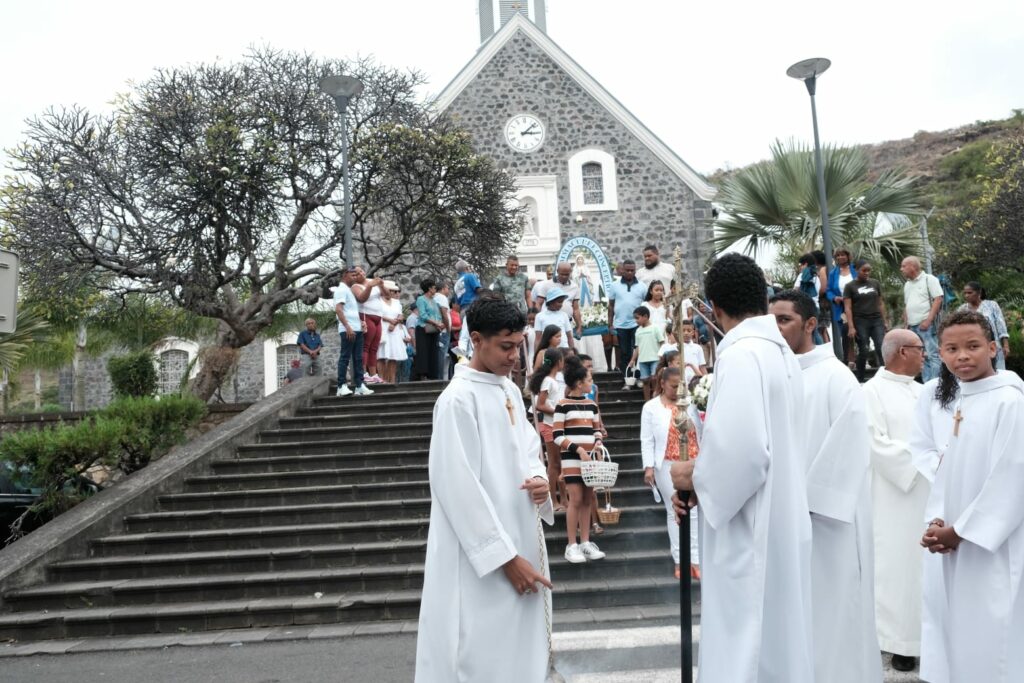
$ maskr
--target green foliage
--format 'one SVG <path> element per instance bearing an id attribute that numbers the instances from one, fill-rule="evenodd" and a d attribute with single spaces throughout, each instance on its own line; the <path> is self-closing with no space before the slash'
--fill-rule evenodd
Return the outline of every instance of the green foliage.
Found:
<path id="1" fill-rule="evenodd" d="M 715 234 L 712 244 L 717 252 L 745 240 L 745 251 L 755 255 L 763 246 L 788 244 L 802 253 L 821 247 L 822 218 L 818 199 L 814 155 L 808 147 L 792 143 L 786 147 L 777 142 L 772 148 L 772 159 L 744 169 L 724 182 L 718 197 L 723 209 L 714 226 Z M 861 149 L 829 146 L 823 150 L 823 163 L 833 245 L 895 264 L 905 256 L 920 252 L 919 227 L 909 219 L 923 213 L 920 195 L 914 186 L 913 179 L 894 170 L 884 171 L 876 181 L 869 183 L 867 158 Z M 888 231 L 876 230 L 882 216 L 887 217 L 894 228 Z"/>
<path id="2" fill-rule="evenodd" d="M 108 362 L 108 369 L 115 395 L 122 397 L 147 397 L 156 394 L 158 380 L 155 365 L 155 359 L 150 351 L 140 351 L 112 358 Z"/>
<path id="3" fill-rule="evenodd" d="M 1024 377 L 1024 318 L 1020 310 L 1004 310 L 1004 314 L 1010 339 L 1010 354 L 1006 361 L 1007 369 L 1015 371 L 1019 376 Z"/>
<path id="4" fill-rule="evenodd" d="M 23 358 L 35 348 L 46 343 L 49 326 L 45 319 L 38 313 L 30 309 L 22 307 L 18 312 L 16 331 L 9 334 L 0 334 L 0 370 L 5 370 L 12 375 L 18 368 Z"/>
<path id="5" fill-rule="evenodd" d="M 26 514 L 58 514 L 79 502 L 88 491 L 95 488 L 84 473 L 95 465 L 115 467 L 126 473 L 136 471 L 183 440 L 188 429 L 196 424 L 206 413 L 206 405 L 194 397 L 168 396 L 160 398 L 121 398 L 82 422 L 43 429 L 17 431 L 0 439 L 0 459 L 8 469 L 18 473 L 27 487 L 41 491 L 40 497 Z M 12 527 L 14 537 L 18 535 L 22 517 Z"/>
<path id="6" fill-rule="evenodd" d="M 121 421 L 126 428 L 121 445 L 123 450 L 116 465 L 127 474 L 140 469 L 149 463 L 153 456 L 169 449 L 182 440 L 188 427 L 198 422 L 206 413 L 205 404 L 192 396 L 167 395 L 160 398 L 121 398 L 109 404 L 102 412 L 106 418 Z"/>

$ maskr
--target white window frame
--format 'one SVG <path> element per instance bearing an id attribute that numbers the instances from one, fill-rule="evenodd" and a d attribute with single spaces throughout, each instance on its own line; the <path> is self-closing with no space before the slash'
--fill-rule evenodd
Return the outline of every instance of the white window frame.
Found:
<path id="1" fill-rule="evenodd" d="M 580 151 L 571 156 L 568 162 L 570 198 L 570 209 L 572 213 L 578 213 L 600 211 L 618 211 L 616 173 L 614 156 L 604 151 L 596 148 L 589 148 Z M 604 201 L 600 204 L 584 204 L 584 198 L 582 168 L 586 163 L 595 163 L 600 164 L 602 169 L 603 197 Z"/>
<path id="2" fill-rule="evenodd" d="M 296 330 L 291 333 L 286 333 L 274 338 L 266 339 L 263 344 L 264 378 L 264 396 L 268 396 L 277 391 L 280 387 L 277 374 L 277 351 L 280 346 L 295 345 L 296 340 L 302 330 Z"/>
<path id="3" fill-rule="evenodd" d="M 163 340 L 152 348 L 152 352 L 154 360 L 154 367 L 157 373 L 158 379 L 160 372 L 160 357 L 162 353 L 175 350 L 187 352 L 188 357 L 188 362 L 191 366 L 187 376 L 190 381 L 197 376 L 200 369 L 200 363 L 196 359 L 200 348 L 198 343 L 181 338 L 171 337 Z"/>

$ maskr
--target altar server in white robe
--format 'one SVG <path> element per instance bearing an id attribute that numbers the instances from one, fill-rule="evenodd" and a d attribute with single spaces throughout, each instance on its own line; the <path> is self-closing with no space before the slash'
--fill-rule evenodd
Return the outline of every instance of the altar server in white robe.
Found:
<path id="1" fill-rule="evenodd" d="M 915 658 L 920 656 L 923 555 L 917 543 L 930 489 L 929 481 L 914 466 L 911 453 L 910 440 L 916 406 L 923 387 L 913 379 L 922 371 L 925 348 L 913 331 L 896 328 L 885 335 L 881 351 L 885 367 L 864 385 L 871 439 L 871 457 L 875 568 L 875 604 L 878 639 L 881 650 L 892 653 L 892 667 L 900 671 L 912 671 L 916 665 Z"/>
<path id="2" fill-rule="evenodd" d="M 815 346 L 813 336 L 817 326 L 817 309 L 812 298 L 797 290 L 785 290 L 771 298 L 770 309 L 784 338 L 796 355 L 802 369 L 803 397 L 800 413 L 807 438 L 805 461 L 807 472 L 807 496 L 813 539 L 811 568 L 814 636 L 815 680 L 831 683 L 881 683 L 883 675 L 875 622 L 874 595 L 873 537 L 869 478 L 870 450 L 865 397 L 854 375 L 835 356 L 831 344 Z"/>
<path id="3" fill-rule="evenodd" d="M 674 488 L 695 491 L 701 513 L 702 573 L 701 638 L 699 650 L 699 680 L 704 683 L 809 683 L 814 680 L 812 646 L 810 562 L 811 530 L 807 504 L 803 454 L 806 447 L 803 433 L 807 425 L 801 410 L 803 391 L 798 362 L 767 312 L 766 282 L 761 270 L 752 259 L 732 252 L 715 261 L 706 276 L 705 287 L 725 336 L 719 344 L 714 383 L 702 433 L 700 458 L 672 466 Z M 680 513 L 685 509 L 676 494 L 674 500 Z"/>
<path id="4" fill-rule="evenodd" d="M 503 301 L 477 301 L 472 308 L 474 356 L 469 364 L 456 366 L 454 378 L 435 404 L 429 455 L 431 509 L 417 647 L 416 683 L 476 683 L 480 682 L 541 683 L 548 672 L 550 595 L 545 547 L 541 535 L 541 519 L 553 524 L 553 514 L 544 467 L 539 458 L 540 442 L 525 413 L 521 392 L 508 378 L 517 361 L 526 317 L 513 305 Z"/>
<path id="5" fill-rule="evenodd" d="M 986 318 L 976 313 L 960 310 L 944 319 L 938 330 L 942 370 L 931 400 L 952 411 L 953 428 L 947 445 L 937 462 L 927 512 L 933 515 L 920 543 L 942 559 L 939 572 L 926 573 L 924 591 L 941 596 L 941 610 L 926 610 L 922 649 L 921 678 L 930 683 L 957 683 L 964 681 L 1003 683 L 1020 680 L 1024 669 L 1024 592 L 1020 591 L 1024 564 L 1024 444 L 1024 384 L 1014 372 L 996 372 L 992 366 L 997 346 Z"/>

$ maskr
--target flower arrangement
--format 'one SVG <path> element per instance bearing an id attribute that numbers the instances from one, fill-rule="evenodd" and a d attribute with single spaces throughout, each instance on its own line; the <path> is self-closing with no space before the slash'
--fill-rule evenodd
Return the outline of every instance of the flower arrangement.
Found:
<path id="1" fill-rule="evenodd" d="M 701 378 L 691 392 L 692 400 L 695 406 L 701 411 L 706 411 L 713 384 L 714 375 L 710 373 L 701 377 Z"/>
<path id="2" fill-rule="evenodd" d="M 582 308 L 581 312 L 583 327 L 586 328 L 605 327 L 608 323 L 608 307 L 606 303 L 602 302 L 596 302 L 591 305 Z"/>

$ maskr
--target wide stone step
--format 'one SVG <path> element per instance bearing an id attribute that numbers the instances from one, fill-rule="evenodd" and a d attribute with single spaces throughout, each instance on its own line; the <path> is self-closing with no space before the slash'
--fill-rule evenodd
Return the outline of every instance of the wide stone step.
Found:
<path id="1" fill-rule="evenodd" d="M 384 501 L 278 506 L 161 512 L 131 515 L 125 519 L 126 533 L 174 532 L 196 530 L 225 529 L 352 522 L 411 517 L 429 517 L 430 498 Z M 615 505 L 622 511 L 620 527 L 652 525 L 665 516 L 664 507 L 650 500 L 638 505 L 621 505 L 616 497 Z M 555 527 L 564 529 L 564 521 L 559 521 Z M 558 519 L 565 513 L 556 513 Z"/>
<path id="2" fill-rule="evenodd" d="M 402 452 L 379 452 L 371 451 L 342 454 L 326 452 L 322 453 L 275 455 L 263 455 L 239 454 L 239 457 L 215 460 L 210 462 L 215 473 L 248 473 L 297 471 L 328 468 L 351 467 L 359 468 L 393 466 L 406 464 L 419 465 L 427 462 L 429 452 L 426 447 Z"/>
<path id="3" fill-rule="evenodd" d="M 428 466 L 425 460 L 417 464 L 360 468 L 342 468 L 295 470 L 281 472 L 216 474 L 189 478 L 186 482 L 186 492 L 210 492 L 304 486 L 319 486 L 339 484 L 365 484 L 389 482 L 426 482 L 428 478 Z M 639 454 L 625 454 L 614 458 L 620 467 L 618 484 L 625 485 L 633 483 L 638 485 L 644 473 L 639 468 L 641 458 Z"/>
<path id="4" fill-rule="evenodd" d="M 323 569 L 385 564 L 412 564 L 424 562 L 426 537 L 419 539 L 260 548 L 245 550 L 223 550 L 153 554 L 115 555 L 57 562 L 49 566 L 50 575 L 54 581 L 85 581 L 221 574 Z M 662 524 L 642 527 L 607 528 L 598 543 L 608 553 L 626 553 L 639 550 L 656 550 L 667 546 L 666 526 Z M 566 541 L 564 527 L 548 530 L 545 538 L 550 555 L 560 555 L 564 552 Z"/>
<path id="5" fill-rule="evenodd" d="M 258 443 L 281 443 L 335 441 L 359 438 L 363 444 L 371 447 L 375 441 L 392 440 L 401 438 L 418 439 L 429 443 L 433 425 L 429 419 L 424 421 L 395 423 L 392 418 L 392 422 L 386 425 L 349 424 L 333 426 L 323 426 L 296 428 L 282 428 L 261 431 L 258 437 Z M 618 416 L 604 419 L 607 430 L 621 438 L 626 438 L 632 436 L 639 437 L 639 425 L 636 416 Z"/>
<path id="6" fill-rule="evenodd" d="M 424 482 L 391 482 L 368 484 L 350 484 L 286 487 L 191 493 L 171 494 L 159 497 L 158 502 L 161 510 L 195 510 L 231 507 L 263 507 L 273 505 L 292 505 L 364 501 L 397 500 L 428 497 L 430 485 Z M 624 504 L 645 502 L 652 497 L 651 490 L 645 486 L 621 486 L 617 485 L 614 491 L 614 499 Z"/>
<path id="7" fill-rule="evenodd" d="M 6 592 L 4 602 L 17 612 L 145 605 L 170 605 L 188 602 L 228 600 L 250 600 L 288 596 L 307 597 L 320 593 L 327 596 L 349 593 L 392 591 L 423 588 L 423 563 L 409 565 L 350 567 L 345 568 L 179 577 L 52 583 Z M 548 557 L 552 583 L 605 581 L 615 579 L 671 576 L 673 567 L 667 549 L 639 551 L 611 555 L 603 560 L 584 564 L 570 564 L 559 553 Z"/>
<path id="8" fill-rule="evenodd" d="M 423 449 L 429 445 L 429 438 L 424 436 L 403 436 L 380 439 L 369 435 L 365 438 L 334 439 L 320 441 L 298 440 L 276 443 L 252 443 L 239 446 L 237 452 L 240 457 L 261 457 L 285 455 L 332 453 L 345 454 L 356 454 L 368 452 L 389 453 Z M 639 452 L 639 423 L 636 427 L 621 435 L 611 431 L 606 445 L 613 454 L 617 452 Z"/>
<path id="9" fill-rule="evenodd" d="M 344 484 L 421 481 L 427 481 L 427 464 L 425 460 L 420 463 L 378 467 L 293 470 L 284 472 L 219 474 L 189 478 L 186 482 L 187 491 L 194 492 L 265 488 L 281 486 L 313 486 L 329 484 Z"/>
<path id="10" fill-rule="evenodd" d="M 0 640 L 34 640 L 183 632 L 281 626 L 399 620 L 415 620 L 418 615 L 420 591 L 415 589 L 383 592 L 366 592 L 296 598 L 292 596 L 247 600 L 221 600 L 205 602 L 182 602 L 164 605 L 147 605 L 24 612 L 0 615 Z M 558 583 L 552 592 L 555 611 L 560 610 L 668 603 L 678 599 L 678 581 L 670 577 L 642 577 L 635 579 L 612 579 Z"/>
<path id="11" fill-rule="evenodd" d="M 294 429 L 318 429 L 353 426 L 358 426 L 373 430 L 379 430 L 383 425 L 389 434 L 399 411 L 402 419 L 409 423 L 431 423 L 433 404 L 425 408 L 412 410 L 405 404 L 390 406 L 386 409 L 359 412 L 348 410 L 331 413 L 305 414 L 280 420 L 279 428 L 283 430 Z M 602 411 L 602 418 L 606 423 L 635 424 L 638 420 L 642 405 L 612 403 Z"/>

